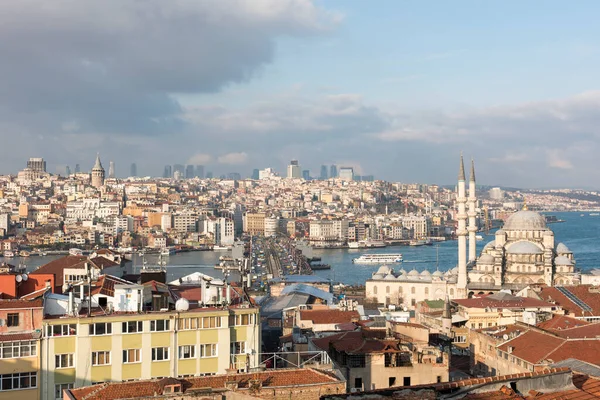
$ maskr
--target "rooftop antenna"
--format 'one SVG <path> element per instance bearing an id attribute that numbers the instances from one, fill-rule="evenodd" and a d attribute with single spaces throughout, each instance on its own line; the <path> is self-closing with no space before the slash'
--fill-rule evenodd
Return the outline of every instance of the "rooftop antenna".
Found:
<path id="1" fill-rule="evenodd" d="M 439 271 L 439 244 L 436 244 L 436 271 Z"/>

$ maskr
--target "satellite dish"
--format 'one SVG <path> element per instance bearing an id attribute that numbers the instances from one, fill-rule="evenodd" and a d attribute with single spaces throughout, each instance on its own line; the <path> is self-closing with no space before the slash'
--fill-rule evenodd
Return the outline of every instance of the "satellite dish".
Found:
<path id="1" fill-rule="evenodd" d="M 504 334 L 503 337 L 504 340 L 508 340 L 509 338 L 510 337 L 506 334 Z"/>
<path id="2" fill-rule="evenodd" d="M 28 279 L 28 274 L 25 273 L 25 274 L 20 275 L 22 276 L 22 280 L 25 281 L 29 280 Z"/>
<path id="3" fill-rule="evenodd" d="M 180 298 L 180 299 L 176 301 L 175 307 L 177 311 L 185 311 L 189 310 L 189 302 L 188 300 L 184 298 Z"/>
<path id="4" fill-rule="evenodd" d="M 16 275 L 15 278 L 17 283 L 23 282 L 22 281 L 22 275 Z"/>

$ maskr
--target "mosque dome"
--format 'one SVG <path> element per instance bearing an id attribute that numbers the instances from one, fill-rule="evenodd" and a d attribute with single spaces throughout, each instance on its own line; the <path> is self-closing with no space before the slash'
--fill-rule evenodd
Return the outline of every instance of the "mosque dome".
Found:
<path id="1" fill-rule="evenodd" d="M 442 277 L 444 275 L 441 271 L 437 270 L 432 273 L 432 276 L 437 277 Z"/>
<path id="2" fill-rule="evenodd" d="M 399 270 L 398 273 L 401 274 L 406 274 L 406 270 L 404 270 L 403 268 Z"/>
<path id="3" fill-rule="evenodd" d="M 556 252 L 559 253 L 572 253 L 568 247 L 563 243 L 561 241 L 556 247 Z"/>
<path id="4" fill-rule="evenodd" d="M 531 242 L 527 241 L 520 241 L 513 244 L 508 247 L 507 252 L 510 254 L 529 254 L 527 255 L 536 254 L 543 254 L 543 251 L 538 246 Z"/>
<path id="5" fill-rule="evenodd" d="M 391 268 L 389 266 L 383 265 L 378 269 L 376 274 L 379 274 L 386 275 L 391 272 Z"/>
<path id="6" fill-rule="evenodd" d="M 523 210 L 517 212 L 513 214 L 508 218 L 504 224 L 503 229 L 511 231 L 524 231 L 545 230 L 547 229 L 545 217 L 535 211 Z"/>
<path id="7" fill-rule="evenodd" d="M 495 240 L 493 240 L 489 242 L 484 246 L 484 250 L 490 248 L 494 248 L 495 246 Z"/>
<path id="8" fill-rule="evenodd" d="M 384 275 L 379 273 L 375 273 L 372 277 L 373 280 L 379 280 L 384 279 Z"/>
<path id="9" fill-rule="evenodd" d="M 431 273 L 427 270 L 425 270 L 421 272 L 420 275 L 424 277 L 432 276 L 431 275 Z"/>
<path id="10" fill-rule="evenodd" d="M 384 277 L 384 280 L 394 280 L 397 278 L 392 274 L 390 273 Z"/>
<path id="11" fill-rule="evenodd" d="M 416 277 L 419 276 L 419 272 L 416 270 L 415 269 L 411 270 L 408 274 L 408 276 L 412 277 Z"/>
<path id="12" fill-rule="evenodd" d="M 568 257 L 564 256 L 559 256 L 555 258 L 555 265 L 568 266 L 574 265 L 573 264 L 573 263 Z"/>
<path id="13" fill-rule="evenodd" d="M 483 254 L 478 260 L 477 262 L 480 264 L 487 264 L 485 265 L 493 264 L 495 260 L 494 261 L 494 257 L 488 254 Z"/>

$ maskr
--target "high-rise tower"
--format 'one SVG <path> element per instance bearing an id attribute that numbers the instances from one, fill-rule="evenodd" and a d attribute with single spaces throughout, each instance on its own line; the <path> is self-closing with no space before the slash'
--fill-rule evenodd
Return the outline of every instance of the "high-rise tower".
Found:
<path id="1" fill-rule="evenodd" d="M 109 163 L 109 167 L 108 178 L 113 179 L 115 178 L 115 166 L 114 161 L 110 161 Z"/>
<path id="2" fill-rule="evenodd" d="M 468 213 L 468 229 L 467 227 L 469 238 L 468 259 L 469 263 L 475 261 L 477 257 L 476 250 L 476 230 L 477 232 L 476 219 L 477 214 L 476 211 L 476 205 L 477 201 L 476 196 L 476 186 L 475 175 L 474 162 L 475 161 L 471 160 L 471 167 L 469 184 L 468 199 L 468 204 L 469 208 Z"/>
<path id="3" fill-rule="evenodd" d="M 137 167 L 136 163 L 132 163 L 130 167 L 130 177 L 137 177 Z"/>
<path id="4" fill-rule="evenodd" d="M 462 153 L 460 159 L 458 182 L 457 205 L 458 208 L 457 213 L 458 228 L 457 226 L 458 246 L 458 268 L 457 291 L 458 298 L 467 298 L 467 249 L 466 245 L 467 233 L 466 225 L 467 215 L 465 206 L 467 201 L 466 195 L 464 163 Z"/>
<path id="5" fill-rule="evenodd" d="M 95 163 L 92 169 L 91 176 L 91 183 L 93 187 L 99 188 L 104 185 L 105 171 L 100 160 L 99 154 L 98 152 L 97 157 Z"/>

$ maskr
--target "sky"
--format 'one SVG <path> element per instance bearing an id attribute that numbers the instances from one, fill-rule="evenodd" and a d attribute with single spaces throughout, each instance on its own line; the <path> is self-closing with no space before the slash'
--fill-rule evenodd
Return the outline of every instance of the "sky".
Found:
<path id="1" fill-rule="evenodd" d="M 295 158 L 316 177 L 322 164 L 354 167 L 355 173 L 392 181 L 450 184 L 456 181 L 459 154 L 475 160 L 478 184 L 530 188 L 584 187 L 598 189 L 600 142 L 600 26 L 597 22 L 600 2 L 580 0 L 575 8 L 570 2 L 547 0 L 522 1 L 338 0 L 53 0 L 2 0 L 0 10 L 0 174 L 18 172 L 30 157 L 45 157 L 50 172 L 64 172 L 65 166 L 91 169 L 98 152 L 105 166 L 114 160 L 118 176 L 126 176 L 133 161 L 142 175 L 161 175 L 165 164 L 201 164 L 217 176 L 236 171 L 248 177 L 254 168 L 272 167 L 284 175 L 286 163 Z"/>

